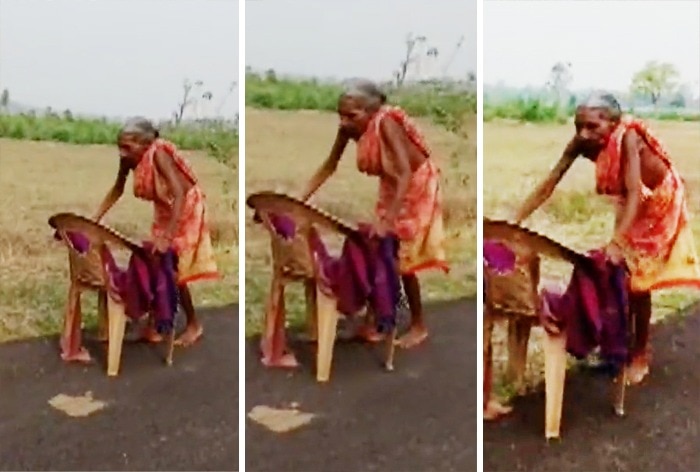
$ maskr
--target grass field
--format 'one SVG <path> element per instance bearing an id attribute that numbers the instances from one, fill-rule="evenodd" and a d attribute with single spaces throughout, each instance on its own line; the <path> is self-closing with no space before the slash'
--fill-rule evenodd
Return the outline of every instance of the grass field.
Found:
<path id="1" fill-rule="evenodd" d="M 572 125 L 550 125 L 518 124 L 501 121 L 494 121 L 484 124 L 484 215 L 495 218 L 512 216 L 518 206 L 559 157 L 573 130 Z M 605 244 L 611 235 L 613 222 L 612 208 L 600 197 L 594 195 L 594 165 L 583 160 L 572 167 L 548 203 L 530 217 L 525 223 L 529 227 L 545 234 L 575 249 L 586 250 Z M 690 122 L 651 121 L 650 123 L 667 146 L 672 157 L 687 183 L 690 209 L 696 216 L 693 222 L 696 236 L 696 244 L 700 244 L 700 167 L 697 162 L 700 151 L 700 123 Z M 681 311 L 698 299 L 698 294 L 688 291 L 668 291 L 654 296 L 654 319 L 658 320 Z M 537 338 L 540 330 L 536 330 L 530 350 L 534 352 L 529 373 L 532 385 L 540 379 L 543 366 L 539 355 Z M 567 281 L 570 268 L 554 263 L 545 263 L 542 277 Z M 504 330 L 499 328 L 494 354 L 498 366 L 502 368 L 505 355 L 503 342 Z M 508 386 L 502 386 L 506 394 Z"/>
<path id="2" fill-rule="evenodd" d="M 57 332 L 60 328 L 68 289 L 67 254 L 64 246 L 52 240 L 52 232 L 46 221 L 52 213 L 69 211 L 90 216 L 94 212 L 115 178 L 118 161 L 116 147 L 98 145 L 80 146 L 61 143 L 23 141 L 0 139 L 0 186 L 3 190 L 3 197 L 0 201 L 0 341 Z M 197 305 L 219 305 L 238 301 L 238 252 L 236 240 L 237 208 L 232 208 L 237 196 L 237 176 L 235 171 L 200 152 L 187 152 L 208 196 L 213 236 L 219 267 L 224 275 L 222 281 L 193 284 L 193 294 Z M 152 215 L 152 205 L 137 200 L 131 195 L 131 179 L 123 198 L 104 219 L 107 224 L 138 240 L 147 239 Z M 84 296 L 83 309 L 89 322 L 94 321 L 96 296 Z"/>
<path id="3" fill-rule="evenodd" d="M 246 195 L 261 190 L 275 190 L 298 195 L 311 175 L 327 156 L 337 127 L 337 117 L 332 113 L 316 111 L 289 111 L 267 110 L 247 108 L 246 116 Z M 433 300 L 475 295 L 475 282 L 476 148 L 476 139 L 465 139 L 425 119 L 419 119 L 444 175 L 445 220 L 449 236 L 448 247 L 452 270 L 448 276 L 435 272 L 422 277 L 424 298 Z M 338 171 L 315 196 L 314 202 L 322 208 L 349 221 L 371 221 L 377 190 L 377 180 L 361 175 L 356 169 L 354 159 L 354 145 L 347 149 Z M 268 234 L 253 222 L 249 210 L 246 225 L 246 333 L 258 331 L 264 312 L 264 301 L 269 289 L 271 266 Z M 303 310 L 303 294 L 299 287 L 290 286 L 287 304 L 288 313 L 293 322 L 299 320 Z M 461 125 L 467 136 L 475 136 L 475 118 L 471 117 Z"/>

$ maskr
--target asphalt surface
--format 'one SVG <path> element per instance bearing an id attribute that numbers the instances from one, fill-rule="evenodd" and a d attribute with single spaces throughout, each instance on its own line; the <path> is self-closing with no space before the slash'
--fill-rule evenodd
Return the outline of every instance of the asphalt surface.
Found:
<path id="1" fill-rule="evenodd" d="M 484 472 L 507 471 L 569 472 L 612 471 L 647 472 L 666 471 L 700 471 L 700 306 L 692 314 L 682 320 L 654 327 L 652 331 L 652 345 L 654 352 L 650 375 L 642 385 L 630 388 L 626 396 L 626 417 L 618 418 L 612 414 L 610 384 L 608 379 L 590 371 L 571 373 L 567 379 L 562 420 L 562 441 L 547 445 L 544 438 L 544 394 L 540 392 L 520 398 L 515 404 L 515 411 L 511 417 L 498 423 L 484 425 Z"/>
<path id="2" fill-rule="evenodd" d="M 380 366 L 382 349 L 349 342 L 339 342 L 336 347 L 330 381 L 326 385 L 315 382 L 312 344 L 297 344 L 293 346 L 302 365 L 299 370 L 291 371 L 264 368 L 259 362 L 258 340 L 247 340 L 246 365 L 246 413 L 258 404 L 282 409 L 296 402 L 300 410 L 318 415 L 308 424 L 288 433 L 275 433 L 246 418 L 246 472 L 338 472 L 393 471 L 410 472 L 449 471 L 470 472 L 476 469 L 476 304 L 472 300 L 438 304 L 427 307 L 427 322 L 432 334 L 427 343 L 410 351 L 397 350 L 395 372 L 387 373 Z"/>
<path id="3" fill-rule="evenodd" d="M 108 379 L 103 365 L 104 353 L 101 347 L 88 344 L 89 351 L 101 362 L 88 366 L 63 364 L 59 357 L 56 337 L 0 345 L 0 470 L 93 470 L 188 470 L 238 470 L 238 310 L 236 305 L 221 309 L 199 310 L 206 334 L 199 343 L 188 349 L 176 349 L 173 366 L 169 368 L 163 364 L 159 348 L 140 344 L 125 344 L 123 351 L 120 376 Z M 57 394 L 82 395 L 91 390 L 95 399 L 108 402 L 104 409 L 86 417 L 73 418 L 49 405 L 48 401 Z"/>

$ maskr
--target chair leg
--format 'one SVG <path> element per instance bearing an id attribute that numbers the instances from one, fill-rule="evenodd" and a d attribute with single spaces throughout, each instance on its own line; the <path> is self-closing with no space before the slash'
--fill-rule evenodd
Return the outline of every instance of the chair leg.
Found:
<path id="1" fill-rule="evenodd" d="M 483 408 L 485 411 L 491 398 L 493 379 L 493 373 L 492 369 L 493 365 L 493 359 L 492 338 L 494 323 L 490 308 L 486 303 L 484 309 L 483 332 L 483 389 Z"/>
<path id="2" fill-rule="evenodd" d="M 166 366 L 172 366 L 173 362 L 174 351 L 175 343 L 175 328 L 174 323 L 171 330 L 167 337 L 167 351 L 165 359 Z"/>
<path id="3" fill-rule="evenodd" d="M 107 369 L 107 373 L 109 377 L 117 376 L 119 372 L 122 348 L 126 325 L 126 318 L 124 305 L 114 301 L 111 297 L 107 297 L 108 310 L 108 327 L 109 331 Z"/>
<path id="4" fill-rule="evenodd" d="M 527 365 L 528 344 L 532 327 L 532 323 L 529 319 L 522 317 L 511 317 L 508 322 L 508 366 L 507 371 L 509 380 L 513 385 L 519 394 L 523 393 L 525 385 L 524 379 Z"/>
<path id="5" fill-rule="evenodd" d="M 563 334 L 553 336 L 546 334 L 544 340 L 545 376 L 546 404 L 545 413 L 545 435 L 547 440 L 559 438 L 562 412 L 567 355 L 566 350 L 566 336 Z"/>
<path id="6" fill-rule="evenodd" d="M 396 342 L 398 327 L 394 326 L 391 331 L 387 337 L 386 343 L 387 353 L 385 363 L 385 369 L 388 371 L 394 371 L 394 360 L 396 348 Z"/>
<path id="7" fill-rule="evenodd" d="M 336 334 L 338 318 L 337 307 L 337 303 L 335 299 L 326 295 L 317 287 L 316 294 L 316 306 L 318 326 L 317 363 L 317 371 L 316 376 L 318 382 L 326 382 L 329 380 Z"/>
<path id="8" fill-rule="evenodd" d="M 261 360 L 264 365 L 270 367 L 290 367 L 296 364 L 296 361 L 291 353 L 287 353 L 286 335 L 285 328 L 284 283 L 281 275 L 277 273 L 273 273 L 268 301 L 267 301 L 264 330 L 261 339 L 261 348 L 262 356 Z"/>
<path id="9" fill-rule="evenodd" d="M 98 328 L 97 337 L 99 341 L 103 342 L 108 340 L 108 311 L 107 292 L 104 290 L 98 290 Z"/>
<path id="10" fill-rule="evenodd" d="M 63 331 L 60 339 L 61 355 L 62 359 L 68 361 L 73 360 L 79 356 L 82 347 L 81 330 L 81 303 L 80 299 L 81 291 L 77 284 L 71 283 L 69 290 L 67 303 L 65 310 Z"/>
<path id="11" fill-rule="evenodd" d="M 613 405 L 614 411 L 617 416 L 621 417 L 625 415 L 624 402 L 625 404 L 625 394 L 627 379 L 626 375 L 627 371 L 625 367 L 623 367 L 613 383 Z"/>
<path id="12" fill-rule="evenodd" d="M 306 319 L 307 334 L 309 342 L 316 342 L 318 339 L 318 319 L 316 307 L 317 303 L 316 288 L 316 282 L 313 280 L 305 280 L 305 285 Z"/>

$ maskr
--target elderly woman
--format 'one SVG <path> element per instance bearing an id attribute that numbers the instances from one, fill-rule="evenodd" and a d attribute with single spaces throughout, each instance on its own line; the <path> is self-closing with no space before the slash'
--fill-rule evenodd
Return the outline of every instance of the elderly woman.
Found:
<path id="1" fill-rule="evenodd" d="M 379 193 L 375 211 L 375 233 L 381 236 L 391 231 L 400 240 L 399 267 L 411 314 L 411 330 L 399 340 L 400 347 L 409 348 L 424 342 L 428 334 L 423 318 L 418 272 L 430 268 L 448 269 L 443 246 L 443 229 L 439 170 L 426 144 L 424 137 L 415 124 L 402 109 L 386 104 L 386 97 L 375 84 L 363 79 L 352 83 L 340 96 L 338 102 L 339 127 L 329 156 L 312 177 L 303 196 L 304 201 L 315 193 L 335 171 L 349 141 L 355 141 L 357 150 L 357 167 L 360 172 L 379 179 Z M 369 325 L 364 328 L 364 337 L 372 342 L 380 338 Z"/>
<path id="2" fill-rule="evenodd" d="M 615 204 L 616 214 L 614 234 L 607 248 L 608 255 L 614 260 L 624 259 L 631 273 L 630 309 L 635 319 L 636 342 L 629 371 L 630 383 L 640 383 L 649 371 L 649 328 L 652 308 L 651 292 L 657 289 L 684 286 L 700 288 L 700 268 L 689 222 L 684 183 L 665 148 L 642 121 L 623 114 L 617 101 L 611 94 L 595 93 L 576 109 L 575 124 L 576 132 L 566 147 L 558 163 L 520 208 L 515 218 L 518 223 L 525 219 L 548 199 L 558 183 L 578 157 L 582 156 L 596 164 L 596 193 L 610 197 Z"/>
<path id="3" fill-rule="evenodd" d="M 203 329 L 196 317 L 191 294 L 188 286 L 192 281 L 218 278 L 219 274 L 213 253 L 207 221 L 205 195 L 188 161 L 171 142 L 161 139 L 158 131 L 151 122 L 143 117 L 129 119 L 118 135 L 119 168 L 115 182 L 97 211 L 94 219 L 98 222 L 123 194 L 129 173 L 133 171 L 133 190 L 136 197 L 154 204 L 154 220 L 152 226 L 152 234 L 155 250 L 161 253 L 172 247 L 177 256 L 177 283 L 179 291 L 179 298 L 187 319 L 186 329 L 177 340 L 178 345 L 188 346 L 197 341 L 203 334 Z M 149 326 L 143 337 L 152 342 L 157 342 L 162 338 Z"/>

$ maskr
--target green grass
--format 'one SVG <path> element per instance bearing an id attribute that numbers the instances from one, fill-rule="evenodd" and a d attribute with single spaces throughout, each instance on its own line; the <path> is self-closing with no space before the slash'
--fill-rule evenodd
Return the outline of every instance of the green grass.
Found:
<path id="1" fill-rule="evenodd" d="M 443 172 L 444 217 L 446 233 L 446 249 L 451 267 L 450 275 L 435 271 L 420 275 L 422 295 L 427 302 L 473 296 L 476 292 L 476 140 L 463 137 L 474 134 L 476 121 L 473 115 L 462 124 L 465 128 L 461 133 L 453 133 L 425 118 L 416 118 L 434 152 L 434 158 Z M 271 189 L 292 194 L 297 194 L 325 157 L 331 144 L 338 117 L 329 112 L 268 110 L 247 108 L 246 113 L 246 194 Z M 354 144 L 351 144 L 334 175 L 314 198 L 314 203 L 332 214 L 351 222 L 371 220 L 376 200 L 377 180 L 358 173 L 354 159 Z M 270 289 L 271 263 L 269 236 L 258 224 L 254 224 L 249 211 L 246 220 L 246 286 L 246 314 L 245 331 L 248 336 L 259 331 L 264 314 L 265 301 Z M 287 318 L 292 327 L 304 321 L 304 294 L 300 284 L 290 284 L 287 291 L 286 304 Z M 324 241 L 335 250 L 338 246 L 339 238 L 331 236 Z"/>
<path id="2" fill-rule="evenodd" d="M 74 117 L 68 112 L 61 115 L 52 114 L 39 116 L 32 114 L 10 115 L 0 114 L 0 138 L 35 141 L 50 141 L 81 145 L 101 144 L 114 145 L 121 123 L 102 119 L 93 119 Z M 187 124 L 178 126 L 166 125 L 161 127 L 161 133 L 183 150 L 205 151 L 221 162 L 233 166 L 237 165 L 238 134 L 236 126 L 230 123 L 213 121 L 202 125 Z"/>
<path id="3" fill-rule="evenodd" d="M 0 342 L 55 333 L 60 329 L 67 297 L 69 281 L 67 251 L 61 244 L 53 240 L 47 220 L 53 213 L 66 211 L 89 215 L 94 212 L 115 178 L 118 166 L 118 158 L 114 145 L 76 145 L 44 141 L 38 142 L 0 138 L 0 186 L 3 190 L 3 197 L 0 201 Z M 199 151 L 185 151 L 207 196 L 212 242 L 218 267 L 223 276 L 221 280 L 191 284 L 196 307 L 229 305 L 238 301 L 238 249 L 236 208 L 237 192 L 237 171 Z M 128 191 L 105 217 L 105 223 L 136 240 L 148 239 L 153 210 L 152 205 L 138 200 Z M 94 325 L 96 310 L 96 295 L 85 293 L 82 304 L 87 328 Z"/>
<path id="4" fill-rule="evenodd" d="M 246 106 L 260 109 L 336 111 L 339 94 L 342 92 L 342 86 L 338 83 L 321 82 L 315 79 L 281 79 L 270 73 L 264 75 L 249 72 L 246 77 Z M 387 90 L 389 102 L 401 106 L 412 116 L 429 118 L 434 122 L 454 132 L 463 129 L 463 121 L 476 113 L 476 98 L 474 93 L 465 91 L 448 84 L 422 84 Z"/>
<path id="5" fill-rule="evenodd" d="M 495 120 L 484 125 L 484 162 L 483 203 L 485 216 L 496 218 L 508 218 L 556 161 L 573 131 L 572 124 L 522 123 Z M 525 221 L 525 225 L 579 251 L 585 251 L 604 245 L 612 234 L 614 217 L 612 206 L 602 197 L 595 194 L 594 181 L 594 165 L 582 160 L 574 164 L 546 204 Z M 699 145 L 700 123 L 660 120 L 649 123 L 664 142 L 687 184 L 689 209 L 694 216 L 692 223 L 697 245 L 700 252 L 700 200 L 697 195 L 700 188 L 700 167 L 697 162 Z M 672 319 L 682 315 L 699 300 L 697 291 L 680 289 L 655 293 L 653 297 L 653 319 L 655 323 Z M 495 390 L 501 397 L 510 398 L 515 392 L 504 380 L 507 338 L 505 326 L 499 323 L 493 331 Z M 542 380 L 543 358 L 541 346 L 542 329 L 534 329 L 530 340 L 528 370 L 526 376 L 527 387 L 534 388 Z M 566 282 L 571 275 L 571 266 L 545 259 L 542 268 L 543 281 Z"/>
<path id="6" fill-rule="evenodd" d="M 488 100 L 484 101 L 484 121 L 487 122 L 499 119 L 514 120 L 519 122 L 538 123 L 563 124 L 572 118 L 575 110 L 574 106 L 558 107 L 537 98 L 518 98 L 520 99 L 501 101 L 497 102 Z M 700 121 L 700 113 L 686 115 L 676 112 L 662 112 L 660 113 L 647 113 L 638 115 L 644 118 L 665 121 L 684 121 L 695 122 Z"/>

